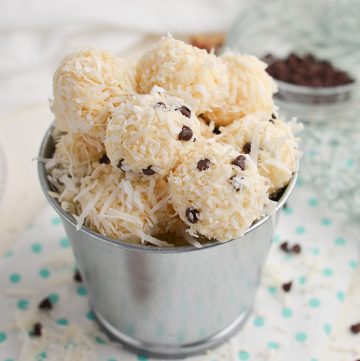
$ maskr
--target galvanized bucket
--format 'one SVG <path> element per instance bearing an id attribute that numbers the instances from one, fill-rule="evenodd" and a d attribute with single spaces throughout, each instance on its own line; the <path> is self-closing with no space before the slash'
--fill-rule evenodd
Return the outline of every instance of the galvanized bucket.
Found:
<path id="1" fill-rule="evenodd" d="M 233 335 L 241 328 L 250 312 L 260 278 L 260 274 L 270 246 L 279 212 L 293 190 L 297 175 L 295 174 L 278 203 L 275 214 L 264 218 L 254 224 L 243 237 L 224 243 L 212 243 L 199 248 L 191 246 L 172 248 L 162 248 L 134 245 L 104 237 L 84 227 L 80 231 L 76 231 L 76 220 L 61 208 L 57 201 L 49 196 L 50 187 L 43 162 L 39 161 L 38 166 L 39 177 L 42 188 L 49 202 L 60 216 L 73 249 L 77 263 L 88 289 L 90 303 L 98 321 L 108 334 L 129 348 L 148 356 L 168 358 L 180 358 L 200 353 L 217 346 Z M 39 158 L 51 158 L 54 148 L 51 126 L 44 137 L 39 154 Z"/>

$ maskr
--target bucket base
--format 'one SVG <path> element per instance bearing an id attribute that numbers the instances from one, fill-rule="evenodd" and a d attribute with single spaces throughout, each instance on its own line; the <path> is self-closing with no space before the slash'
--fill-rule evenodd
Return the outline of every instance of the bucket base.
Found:
<path id="1" fill-rule="evenodd" d="M 242 312 L 237 319 L 227 327 L 215 335 L 211 336 L 193 343 L 179 344 L 160 344 L 141 341 L 131 337 L 119 331 L 106 320 L 98 313 L 94 311 L 97 320 L 104 331 L 112 340 L 120 342 L 123 346 L 131 351 L 148 357 L 168 359 L 179 359 L 204 353 L 208 350 L 215 348 L 226 341 L 240 330 L 246 321 L 250 313 L 250 310 Z"/>

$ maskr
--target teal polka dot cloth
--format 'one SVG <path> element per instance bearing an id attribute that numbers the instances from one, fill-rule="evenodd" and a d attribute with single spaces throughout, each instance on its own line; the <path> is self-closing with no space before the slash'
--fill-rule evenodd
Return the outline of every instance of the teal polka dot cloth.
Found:
<path id="1" fill-rule="evenodd" d="M 285 360 L 300 361 L 321 360 L 323 349 L 333 335 L 337 317 L 346 299 L 346 291 L 352 276 L 359 268 L 358 248 L 349 226 L 345 229 L 335 214 L 322 205 L 321 200 L 302 183 L 301 178 L 293 195 L 282 213 L 264 269 L 254 306 L 246 324 L 240 332 L 225 344 L 205 355 L 186 359 L 190 361 L 240 361 Z M 93 359 L 104 361 L 143 361 L 154 360 L 143 355 L 131 353 L 113 344 L 97 326 L 94 312 L 89 307 L 89 298 L 91 291 L 85 283 L 74 282 L 73 277 L 76 267 L 69 240 L 65 234 L 59 218 L 50 208 L 46 208 L 11 249 L 0 255 L 0 360 L 18 360 L 21 347 L 21 339 L 14 328 L 15 317 L 27 317 L 42 299 L 48 298 L 54 306 L 51 312 L 51 321 L 54 328 L 60 334 L 71 328 L 81 329 L 91 341 Z M 53 346 L 44 344 L 29 361 L 44 361 L 54 359 Z M 296 245 L 300 246 L 300 252 L 284 252 L 280 247 L 286 240 L 289 249 Z M 206 321 L 198 331 L 198 335 L 206 335 Z M 134 334 L 134 329 L 130 323 L 126 332 L 130 335 Z M 167 332 L 157 324 L 153 332 Z M 179 340 L 186 338 L 185 332 L 179 329 Z M 283 285 L 291 282 L 290 289 L 285 293 Z"/>

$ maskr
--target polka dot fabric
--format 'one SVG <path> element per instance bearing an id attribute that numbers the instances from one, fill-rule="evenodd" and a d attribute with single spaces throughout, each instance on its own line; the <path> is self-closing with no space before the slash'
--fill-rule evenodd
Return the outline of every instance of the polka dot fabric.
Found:
<path id="1" fill-rule="evenodd" d="M 207 354 L 188 359 L 192 361 L 227 361 L 254 360 L 258 361 L 289 360 L 300 361 L 321 360 L 325 346 L 332 334 L 337 315 L 345 299 L 351 277 L 358 268 L 356 233 L 348 226 L 344 227 L 335 215 L 325 208 L 315 194 L 304 187 L 300 179 L 292 197 L 283 211 L 263 274 L 253 311 L 243 330 L 225 344 Z M 50 208 L 46 208 L 18 241 L 13 249 L 0 255 L 0 360 L 18 360 L 21 343 L 15 327 L 15 317 L 25 315 L 47 296 L 54 305 L 50 316 L 59 333 L 75 324 L 90 335 L 96 353 L 94 359 L 101 361 L 148 361 L 147 357 L 130 353 L 111 342 L 98 330 L 95 336 L 90 330 L 97 328 L 94 316 L 88 305 L 86 285 L 73 279 L 76 267 L 69 241 L 65 235 L 59 219 Z M 33 360 L 53 360 L 52 351 L 45 346 Z M 280 247 L 286 240 L 289 248 L 297 244 L 301 248 L 300 252 L 286 252 Z M 290 288 L 286 293 L 284 284 L 290 284 Z"/>

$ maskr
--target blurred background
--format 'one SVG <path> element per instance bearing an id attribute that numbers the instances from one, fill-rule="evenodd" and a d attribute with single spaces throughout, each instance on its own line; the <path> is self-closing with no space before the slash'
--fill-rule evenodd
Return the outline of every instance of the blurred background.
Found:
<path id="1" fill-rule="evenodd" d="M 0 5 L 1 22 L 0 29 L 0 46 L 3 55 L 0 60 L 1 77 L 0 92 L 2 105 L 0 115 L 6 115 L 22 106 L 31 105 L 45 101 L 51 96 L 51 86 L 52 74 L 60 59 L 71 50 L 78 46 L 87 46 L 100 47 L 130 57 L 137 54 L 137 49 L 142 48 L 159 37 L 169 32 L 177 36 L 186 36 L 192 34 L 226 31 L 234 20 L 242 3 L 235 0 L 165 1 L 158 0 L 146 1 L 137 0 L 133 1 L 110 0 L 89 2 L 90 1 L 63 1 L 19 0 L 15 1 L 3 0 Z"/>
<path id="2" fill-rule="evenodd" d="M 313 208 L 320 204 L 317 217 L 322 220 L 331 219 L 333 228 L 330 233 L 320 231 L 308 237 L 318 237 L 324 245 L 331 237 L 338 239 L 345 229 L 351 233 L 350 237 L 358 250 L 360 217 L 360 104 L 358 80 L 360 76 L 360 0 L 299 0 L 290 2 L 282 0 L 257 1 L 233 0 L 177 0 L 125 1 L 119 0 L 83 1 L 0 0 L 0 200 L 0 254 L 5 254 L 45 205 L 45 200 L 39 188 L 34 161 L 41 139 L 52 120 L 47 101 L 52 95 L 52 75 L 61 58 L 76 47 L 101 47 L 133 61 L 149 46 L 166 33 L 208 50 L 214 48 L 217 53 L 228 47 L 237 51 L 256 55 L 271 65 L 279 61 L 285 63 L 274 70 L 280 92 L 274 97 L 281 113 L 289 120 L 294 116 L 304 123 L 305 129 L 301 135 L 303 154 L 299 182 L 318 197 L 308 201 Z M 343 280 L 349 299 L 337 313 L 331 325 L 338 335 L 346 340 L 342 356 L 327 346 L 322 347 L 324 359 L 350 361 L 360 357 L 359 347 L 355 348 L 353 339 L 349 340 L 348 324 L 360 321 L 360 277 L 359 271 Z M 309 55 L 329 64 L 322 64 L 319 71 L 330 64 L 336 70 L 345 72 L 347 77 L 326 85 L 311 83 L 315 75 L 301 74 L 302 81 L 281 75 L 281 67 L 292 74 L 295 70 L 304 66 L 302 58 Z M 358 257 L 353 253 L 352 269 L 357 268 Z M 321 211 L 331 211 L 331 218 L 323 217 Z M 305 205 L 298 203 L 298 207 L 306 214 Z M 330 249 L 330 254 L 336 253 L 337 249 Z M 287 214 L 292 214 L 291 203 Z M 291 62 L 295 62 L 295 68 L 291 68 Z M 333 285 L 335 293 L 339 285 Z M 292 52 L 293 60 L 288 57 Z"/>

